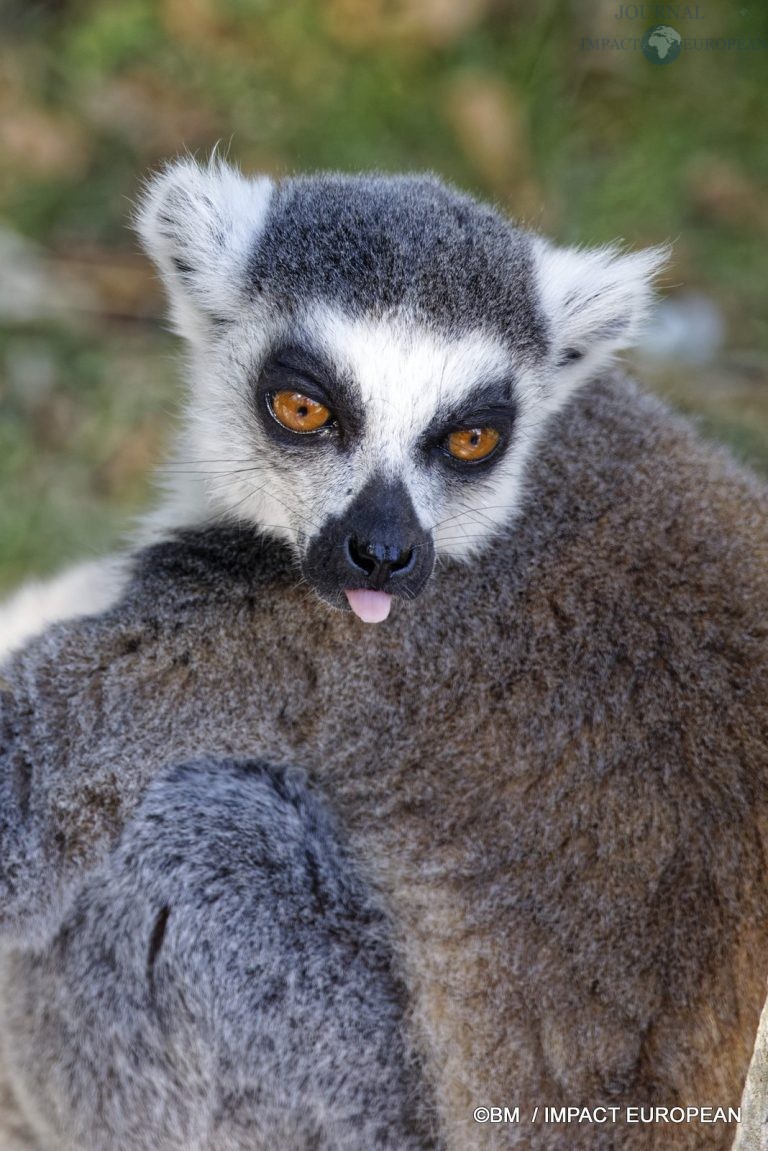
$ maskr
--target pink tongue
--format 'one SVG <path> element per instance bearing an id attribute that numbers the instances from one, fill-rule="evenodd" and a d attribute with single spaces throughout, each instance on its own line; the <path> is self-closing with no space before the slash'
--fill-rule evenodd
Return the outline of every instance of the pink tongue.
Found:
<path id="1" fill-rule="evenodd" d="M 352 610 L 364 623 L 376 623 L 384 621 L 389 615 L 392 596 L 384 592 L 364 589 L 346 590 L 345 594 Z"/>

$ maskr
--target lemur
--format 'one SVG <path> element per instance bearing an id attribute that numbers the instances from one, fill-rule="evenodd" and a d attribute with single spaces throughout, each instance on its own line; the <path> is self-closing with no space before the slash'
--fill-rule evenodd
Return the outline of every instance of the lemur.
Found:
<path id="1" fill-rule="evenodd" d="M 5 939 L 2 1010 L 8 1088 L 37 1148 L 325 1148 L 346 1116 L 351 1139 L 367 1098 L 381 1145 L 359 1126 L 359 1147 L 528 1148 L 544 1151 L 727 1148 L 735 1125 L 628 1122 L 627 1105 L 736 1107 L 749 1063 L 768 974 L 768 505 L 763 485 L 607 364 L 638 333 L 662 252 L 560 249 L 431 177 L 321 175 L 273 182 L 183 160 L 150 183 L 138 223 L 167 284 L 176 325 L 190 343 L 190 399 L 177 480 L 152 525 L 156 541 L 125 564 L 113 602 L 99 615 L 59 623 L 5 661 L 0 733 L 0 887 Z M 218 788 L 253 774 L 270 790 L 289 772 L 298 804 L 331 811 L 330 882 L 360 884 L 343 917 L 363 955 L 373 914 L 382 955 L 349 974 L 331 957 L 321 871 L 319 903 L 296 942 L 263 934 L 264 907 L 291 816 L 278 804 L 217 804 Z M 534 1122 L 534 1107 L 616 1106 L 619 1117 L 608 1126 Z M 283 1012 L 244 991 L 268 961 L 284 972 L 293 999 Z M 369 1008 L 359 1068 L 344 1039 L 363 987 Z M 323 1081 L 311 1077 L 312 1058 L 291 1064 L 292 1039 L 312 1055 L 328 1035 Z M 288 909 L 314 889 L 305 863 L 285 896 Z M 477 1123 L 481 1107 L 520 1108 L 520 1121 Z M 267 1105 L 278 1082 L 289 1113 L 279 1130 Z M 246 901 L 248 868 L 257 868 L 259 897 Z M 305 1091 L 319 1129 L 300 1126 Z M 304 980 L 305 955 L 319 957 L 320 975 Z M 196 1121 L 197 1143 L 173 1134 Z M 388 1051 L 377 1096 L 374 1065 Z M 255 863 L 242 836 L 259 842 Z"/>
<path id="2" fill-rule="evenodd" d="M 512 227 L 494 211 L 457 194 L 432 177 L 312 177 L 287 180 L 249 179 L 220 161 L 203 168 L 191 160 L 176 162 L 150 183 L 137 215 L 138 231 L 168 287 L 173 323 L 191 348 L 185 427 L 164 478 L 165 497 L 139 528 L 142 543 L 184 526 L 222 520 L 247 523 L 292 545 L 309 585 L 330 604 L 349 608 L 370 623 L 387 617 L 392 597 L 412 597 L 429 577 L 436 556 L 474 556 L 514 514 L 527 458 L 549 418 L 579 385 L 635 340 L 651 298 L 651 278 L 666 254 L 664 247 L 622 256 L 618 249 L 566 250 Z M 80 565 L 49 583 L 28 585 L 0 610 L 0 658 L 54 620 L 102 610 L 120 596 L 127 567 L 117 556 Z M 378 557 L 351 550 L 336 558 L 335 526 L 371 518 L 376 502 L 389 514 L 397 508 L 405 552 Z"/>

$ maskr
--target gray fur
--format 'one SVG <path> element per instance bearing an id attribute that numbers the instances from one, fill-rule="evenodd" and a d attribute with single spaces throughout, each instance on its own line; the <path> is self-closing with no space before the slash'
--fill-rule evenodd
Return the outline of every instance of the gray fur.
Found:
<path id="1" fill-rule="evenodd" d="M 768 972 L 768 514 L 766 490 L 657 402 L 617 375 L 584 388 L 554 420 L 530 467 L 520 517 L 475 564 L 442 561 L 419 601 L 399 604 L 387 624 L 373 629 L 326 607 L 297 582 L 294 552 L 241 525 L 187 532 L 142 554 L 125 599 L 104 616 L 55 627 L 8 664 L 2 710 L 0 874 L 4 928 L 17 950 L 7 973 L 8 1050 L 26 1053 L 11 1069 L 28 1116 L 44 1113 L 47 1087 L 33 1071 L 60 1049 L 54 985 L 38 976 L 54 959 L 58 934 L 83 901 L 97 914 L 101 876 L 118 874 L 135 835 L 142 844 L 141 883 L 199 915 L 183 877 L 209 865 L 193 844 L 161 878 L 142 816 L 157 798 L 174 811 L 164 774 L 171 765 L 206 756 L 208 773 L 231 756 L 301 769 L 334 810 L 356 865 L 382 895 L 409 1000 L 408 1022 L 448 1150 L 528 1146 L 540 1151 L 726 1148 L 732 1126 L 479 1126 L 471 1120 L 474 1106 L 584 1103 L 737 1106 L 754 1038 Z M 263 1026 L 206 977 L 190 979 L 186 962 L 200 961 L 179 936 L 168 951 L 167 986 L 199 995 L 215 1051 L 236 1023 L 255 1036 Z M 372 1035 L 379 1039 L 396 1027 L 389 975 L 377 969 L 369 978 Z M 264 907 L 256 896 L 247 915 L 212 933 L 223 953 L 250 948 Z M 109 1041 L 96 1023 L 83 1029 L 108 1098 L 121 1080 Z M 172 1110 L 179 1083 L 152 1064 L 151 1083 L 136 1084 Z M 301 1027 L 319 1011 L 332 1037 L 340 1006 L 307 992 Z M 403 1114 L 402 1094 L 386 1084 L 375 1108 L 382 1123 Z M 85 1123 L 73 1090 L 59 1121 L 70 1131 Z M 87 1111 L 94 1141 L 113 1120 L 103 1108 Z M 88 970 L 88 996 L 113 985 L 111 974 Z M 138 980 L 153 917 L 148 912 L 138 936 Z M 280 1022 L 277 1050 L 290 1050 L 291 1025 Z M 85 959 L 74 962 L 73 986 L 83 988 Z M 226 811 L 234 827 L 253 814 Z M 197 1098 L 197 1070 L 186 1087 Z"/>
<path id="2" fill-rule="evenodd" d="M 264 230 L 247 268 L 246 289 L 251 296 L 266 292 L 281 307 L 300 313 L 313 301 L 333 302 L 352 315 L 402 309 L 451 335 L 489 325 L 503 332 L 515 351 L 538 360 L 550 350 L 549 322 L 537 299 L 534 283 L 531 237 L 495 211 L 433 178 L 421 176 L 352 176 L 321 174 L 282 181 L 273 194 Z"/>
<path id="3" fill-rule="evenodd" d="M 616 351 L 635 342 L 652 296 L 651 283 L 665 254 L 658 250 L 623 255 L 616 247 L 587 251 L 558 248 L 506 220 L 501 214 L 429 176 L 315 174 L 278 181 L 247 178 L 226 165 L 181 161 L 150 180 L 136 220 L 142 241 L 164 276 L 177 328 L 190 344 L 188 418 L 169 476 L 169 494 L 154 520 L 164 530 L 224 519 L 249 524 L 285 541 L 302 562 L 308 583 L 332 605 L 345 605 L 343 590 L 315 577 L 309 550 L 367 489 L 397 483 L 438 555 L 472 557 L 513 517 L 522 497 L 522 471 L 549 418 L 583 381 L 607 365 Z M 460 484 L 438 447 L 454 425 L 474 427 L 490 384 L 503 441 L 490 466 L 464 472 Z M 278 435 L 270 404 L 277 360 L 287 347 L 301 351 L 280 373 L 281 387 L 304 394 L 307 386 L 319 386 L 334 420 L 317 435 Z M 408 597 L 415 587 L 393 581 L 392 594 Z"/>
<path id="4" fill-rule="evenodd" d="M 296 773 L 270 771 L 250 762 L 205 761 L 163 772 L 152 783 L 114 853 L 85 883 L 52 934 L 37 949 L 9 952 L 5 969 L 4 1032 L 11 1076 L 35 1134 L 33 1145 L 64 1151 L 367 1151 L 417 1151 L 431 1146 L 419 1110 L 418 1078 L 404 1039 L 402 990 L 394 979 L 383 917 L 356 872 L 323 808 Z"/>

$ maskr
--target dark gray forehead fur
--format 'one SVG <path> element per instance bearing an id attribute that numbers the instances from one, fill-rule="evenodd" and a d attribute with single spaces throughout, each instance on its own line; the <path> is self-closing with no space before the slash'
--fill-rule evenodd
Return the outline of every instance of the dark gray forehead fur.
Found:
<path id="1" fill-rule="evenodd" d="M 491 326 L 523 352 L 542 354 L 548 346 L 548 326 L 535 298 L 531 238 L 491 208 L 447 186 L 434 176 L 410 176 L 320 174 L 283 180 L 275 188 L 264 229 L 248 268 L 249 286 L 256 294 L 265 291 L 291 312 L 314 299 L 334 303 L 354 314 L 402 308 L 438 329 L 463 330 L 480 326 Z"/>

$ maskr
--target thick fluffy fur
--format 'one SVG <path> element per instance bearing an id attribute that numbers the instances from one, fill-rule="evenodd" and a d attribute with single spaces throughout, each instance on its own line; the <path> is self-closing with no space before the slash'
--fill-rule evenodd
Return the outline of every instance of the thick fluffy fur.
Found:
<path id="1" fill-rule="evenodd" d="M 725 1125 L 476 1125 L 475 1106 L 571 1104 L 738 1105 L 768 975 L 768 514 L 765 490 L 660 405 L 618 377 L 584 388 L 556 417 L 531 464 L 521 515 L 477 564 L 443 561 L 423 595 L 375 629 L 326 608 L 297 583 L 294 552 L 240 527 L 199 529 L 144 553 L 127 597 L 103 617 L 57 626 L 11 661 L 4 673 L 0 881 L 5 929 L 17 948 L 6 974 L 7 1048 L 26 1052 L 12 1070 L 28 1114 L 44 1114 L 46 1089 L 34 1069 L 60 1041 L 55 988 L 38 973 L 53 961 L 62 923 L 77 915 L 84 874 L 94 865 L 119 875 L 121 854 L 101 862 L 126 825 L 135 827 L 168 763 L 237 757 L 302 768 L 336 811 L 355 859 L 383 895 L 407 985 L 412 1027 L 448 1151 L 509 1147 L 553 1151 L 725 1149 L 735 1133 Z M 180 849 L 163 880 L 152 878 L 162 852 L 143 837 L 148 884 L 161 883 L 169 917 L 168 988 L 183 978 L 184 940 L 172 934 L 196 899 L 180 881 L 197 853 Z M 208 1036 L 224 1037 L 234 1018 L 246 1037 L 262 1033 L 259 1014 L 245 1018 L 206 974 L 193 987 Z M 81 1024 L 109 1095 L 122 1078 L 108 1035 L 86 1014 Z M 257 895 L 246 918 L 228 917 L 220 947 L 250 946 L 265 910 Z M 151 1089 L 172 1103 L 178 1083 L 153 1063 Z M 91 995 L 113 985 L 113 972 L 93 969 Z M 68 1092 L 62 1122 L 78 1125 L 77 1095 Z M 140 1018 L 148 987 L 137 972 L 135 1008 Z M 154 919 L 146 913 L 142 946 Z"/>
<path id="2" fill-rule="evenodd" d="M 3 1021 L 8 1066 L 38 1146 L 63 1151 L 424 1151 L 430 1145 L 417 1112 L 418 1077 L 403 1040 L 403 993 L 393 977 L 384 919 L 360 881 L 326 814 L 298 776 L 219 759 L 162 772 L 149 789 L 113 855 L 84 885 L 50 938 L 37 949 L 8 957 Z"/>
<path id="3" fill-rule="evenodd" d="M 472 558 L 513 518 L 520 503 L 525 465 L 551 417 L 580 385 L 636 339 L 651 297 L 651 281 L 665 254 L 658 250 L 623 255 L 616 247 L 587 251 L 560 248 L 513 225 L 497 212 L 427 176 L 319 175 L 282 180 L 248 179 L 220 161 L 203 167 L 190 160 L 173 164 L 150 181 L 136 219 L 141 238 L 165 278 L 176 328 L 189 343 L 187 420 L 166 479 L 166 495 L 144 525 L 150 539 L 183 526 L 224 521 L 250 524 L 288 543 L 300 560 L 307 560 L 313 540 L 352 506 L 363 491 L 396 483 L 439 555 Z M 299 345 L 324 365 L 338 401 L 359 414 L 354 433 L 310 450 L 277 448 L 255 399 L 259 378 L 269 358 L 287 344 Z M 492 470 L 462 484 L 424 446 L 427 430 L 484 406 L 489 390 L 514 416 L 514 437 Z M 90 585 L 66 580 L 67 600 L 62 601 L 61 583 L 0 609 L 0 659 L 51 620 L 90 610 L 90 601 L 103 602 L 104 581 L 97 570 Z"/>
<path id="4" fill-rule="evenodd" d="M 112 605 L 122 591 L 129 573 L 129 565 L 126 560 L 115 556 L 76 565 L 48 580 L 34 580 L 24 585 L 0 607 L 0 662 L 12 652 L 21 648 L 33 636 L 40 633 L 50 624 L 59 620 L 94 614 Z"/>
<path id="5" fill-rule="evenodd" d="M 154 523 L 172 529 L 214 515 L 251 523 L 288 542 L 300 559 L 328 519 L 339 516 L 371 481 L 402 481 L 423 525 L 434 531 L 437 553 L 471 557 L 512 517 L 519 502 L 523 468 L 547 421 L 578 385 L 635 340 L 652 297 L 651 282 L 666 253 L 657 249 L 626 255 L 614 248 L 585 251 L 559 248 L 515 226 L 497 212 L 431 177 L 314 175 L 279 182 L 247 181 L 217 162 L 205 169 L 190 161 L 175 164 L 149 184 L 136 221 L 142 241 L 163 272 L 177 326 L 191 346 L 189 421 L 178 451 L 180 473 Z M 255 411 L 254 388 L 268 355 L 287 343 L 302 345 L 330 366 L 339 398 L 362 412 L 361 427 L 341 451 L 276 452 Z M 471 396 L 491 383 L 504 384 L 504 401 L 515 410 L 515 440 L 491 474 L 464 486 L 449 482 L 440 468 L 424 462 L 420 441 L 431 422 L 471 406 Z"/>

